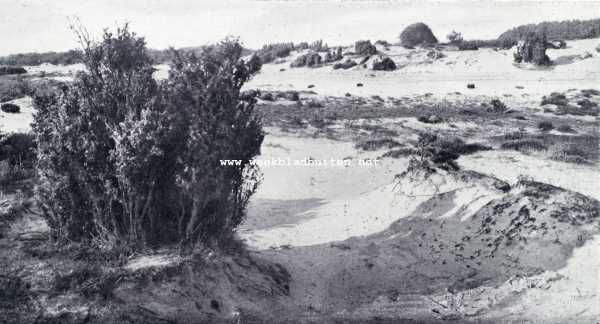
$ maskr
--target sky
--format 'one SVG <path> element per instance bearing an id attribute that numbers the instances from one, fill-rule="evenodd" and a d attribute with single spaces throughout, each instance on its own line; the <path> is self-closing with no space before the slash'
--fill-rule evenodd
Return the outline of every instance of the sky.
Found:
<path id="1" fill-rule="evenodd" d="M 476 1 L 456 0 L 452 1 L 330 0 L 152 0 L 0 0 L 0 55 L 27 52 L 61 51 L 77 47 L 74 34 L 69 29 L 69 24 L 77 19 L 94 36 L 100 37 L 103 28 L 112 28 L 129 21 L 132 30 L 145 37 L 150 47 L 160 49 L 170 47 L 197 46 L 216 42 L 228 36 L 239 36 L 246 47 L 257 48 L 268 42 L 323 40 L 331 45 L 348 45 L 359 39 L 383 40 L 394 41 L 404 27 L 415 22 L 426 22 L 440 40 L 452 30 L 460 31 L 466 39 L 487 39 L 494 38 L 507 29 L 521 24 L 552 20 L 600 18 L 600 1 L 494 1 L 484 0 Z"/>

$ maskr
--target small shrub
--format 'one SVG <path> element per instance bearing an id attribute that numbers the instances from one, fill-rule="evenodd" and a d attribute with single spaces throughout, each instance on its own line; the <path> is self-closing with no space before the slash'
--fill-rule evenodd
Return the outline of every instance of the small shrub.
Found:
<path id="1" fill-rule="evenodd" d="M 570 125 L 564 124 L 562 125 L 561 125 L 556 128 L 557 130 L 558 131 L 564 133 L 570 133 L 572 134 L 577 133 Z"/>
<path id="2" fill-rule="evenodd" d="M 439 117 L 439 116 L 431 114 L 427 114 L 429 115 L 424 115 L 417 117 L 417 120 L 423 123 L 435 124 L 443 122 L 442 118 Z"/>
<path id="3" fill-rule="evenodd" d="M 3 112 L 10 113 L 20 113 L 20 108 L 18 105 L 10 103 L 5 103 L 0 106 L 0 108 Z"/>
<path id="4" fill-rule="evenodd" d="M 402 146 L 402 144 L 395 140 L 388 138 L 381 139 L 377 139 L 361 141 L 354 146 L 358 149 L 361 149 L 367 151 L 373 151 L 378 150 L 382 148 L 391 149 L 395 147 Z"/>
<path id="5" fill-rule="evenodd" d="M 538 129 L 540 129 L 542 131 L 549 131 L 555 128 L 552 122 L 548 121 L 542 121 L 538 123 Z"/>
<path id="6" fill-rule="evenodd" d="M 541 105 L 553 104 L 557 106 L 565 106 L 569 104 L 568 100 L 564 94 L 556 92 L 552 92 L 549 96 L 545 96 L 542 98 Z"/>
<path id="7" fill-rule="evenodd" d="M 491 107 L 488 110 L 489 112 L 499 114 L 507 113 L 508 109 L 504 103 L 501 100 L 497 99 L 492 99 L 490 103 Z"/>
<path id="8" fill-rule="evenodd" d="M 273 94 L 269 92 L 264 92 L 266 93 L 261 94 L 260 99 L 266 101 L 273 101 L 274 99 Z"/>
<path id="9" fill-rule="evenodd" d="M 462 34 L 453 30 L 447 35 L 447 37 L 448 41 L 452 44 L 459 44 L 463 42 L 463 38 Z"/>
<path id="10" fill-rule="evenodd" d="M 371 44 L 370 40 L 361 40 L 355 42 L 355 54 L 363 56 L 363 55 L 367 55 L 367 56 L 376 54 L 377 50 L 375 46 Z"/>
<path id="11" fill-rule="evenodd" d="M 539 151 L 547 150 L 547 148 L 543 141 L 536 139 L 532 139 L 524 138 L 503 143 L 501 146 L 502 149 L 511 150 L 515 150 L 524 152 Z"/>
<path id="12" fill-rule="evenodd" d="M 388 57 L 384 57 L 383 59 L 378 60 L 374 62 L 373 63 L 372 69 L 374 70 L 381 71 L 393 71 L 397 69 L 396 65 L 393 60 Z"/>
<path id="13" fill-rule="evenodd" d="M 583 96 L 587 98 L 589 98 L 593 96 L 600 96 L 600 90 L 592 89 L 584 89 L 580 91 Z"/>
<path id="14" fill-rule="evenodd" d="M 322 108 L 323 106 L 323 105 L 320 101 L 315 99 L 312 99 L 305 102 L 305 103 L 308 108 Z"/>
<path id="15" fill-rule="evenodd" d="M 333 69 L 349 69 L 359 64 L 354 61 L 349 59 L 344 62 L 340 63 L 337 63 L 333 65 Z"/>

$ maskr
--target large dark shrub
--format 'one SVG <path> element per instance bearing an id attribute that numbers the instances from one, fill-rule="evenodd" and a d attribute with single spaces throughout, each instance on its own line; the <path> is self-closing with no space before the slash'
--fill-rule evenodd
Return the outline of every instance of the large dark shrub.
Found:
<path id="1" fill-rule="evenodd" d="M 408 26 L 402 31 L 399 37 L 401 45 L 405 47 L 414 47 L 420 45 L 425 45 L 436 44 L 438 41 L 434 35 L 431 30 L 426 24 L 419 22 L 420 23 L 415 23 Z"/>
<path id="2" fill-rule="evenodd" d="M 18 105 L 10 103 L 5 103 L 0 105 L 0 110 L 7 113 L 18 113 L 20 112 L 20 108 Z"/>
<path id="3" fill-rule="evenodd" d="M 0 77 L 1 75 L 18 74 L 23 74 L 27 73 L 26 69 L 22 68 L 24 67 L 14 66 L 0 66 Z"/>
<path id="4" fill-rule="evenodd" d="M 256 72 L 241 60 L 242 48 L 236 40 L 227 40 L 217 45 L 204 48 L 199 54 L 174 52 L 168 78 L 160 83 L 153 78 L 153 62 L 148 55 L 144 39 L 130 32 L 126 26 L 113 33 L 105 32 L 102 42 L 95 43 L 82 36 L 86 72 L 78 74 L 73 82 L 56 94 L 38 95 L 34 100 L 37 110 L 33 127 L 38 144 L 39 199 L 41 208 L 55 238 L 90 243 L 110 247 L 119 244 L 138 246 L 178 243 L 185 247 L 193 247 L 195 243 L 213 244 L 227 238 L 241 221 L 247 201 L 257 186 L 257 170 L 248 163 L 258 153 L 263 137 L 261 126 L 253 111 L 255 98 L 240 100 L 240 88 Z M 230 166 L 221 166 L 222 159 L 241 161 Z"/>

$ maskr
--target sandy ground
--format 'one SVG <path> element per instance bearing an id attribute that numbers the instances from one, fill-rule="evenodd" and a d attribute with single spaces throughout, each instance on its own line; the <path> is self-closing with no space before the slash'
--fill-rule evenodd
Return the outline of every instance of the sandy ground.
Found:
<path id="1" fill-rule="evenodd" d="M 358 67 L 347 70 L 333 70 L 331 66 L 319 68 L 290 68 L 288 63 L 264 65 L 261 73 L 247 84 L 247 88 L 256 88 L 270 90 L 305 90 L 309 84 L 316 85 L 311 89 L 322 95 L 342 96 L 346 93 L 364 96 L 376 95 L 397 97 L 407 95 L 430 93 L 441 95 L 457 91 L 471 95 L 501 96 L 507 94 L 540 96 L 556 90 L 565 90 L 571 88 L 595 88 L 600 78 L 600 55 L 594 50 L 600 39 L 590 39 L 569 42 L 569 48 L 561 50 L 548 50 L 548 55 L 562 64 L 548 69 L 532 70 L 526 67 L 518 67 L 512 63 L 512 55 L 515 49 L 503 50 L 482 49 L 478 51 L 467 51 L 445 52 L 446 57 L 434 61 L 425 59 L 423 50 L 408 50 L 393 45 L 388 52 L 383 49 L 383 54 L 390 56 L 400 68 L 392 72 L 380 72 Z M 592 58 L 581 60 L 577 57 L 587 52 L 594 54 Z M 466 89 L 467 83 L 475 83 L 476 89 Z M 356 83 L 363 83 L 364 87 L 357 87 Z M 285 61 L 291 62 L 294 56 Z M 518 85 L 524 89 L 516 89 Z M 285 71 L 280 72 L 283 67 Z"/>
<path id="2" fill-rule="evenodd" d="M 7 113 L 0 110 L 0 131 L 9 133 L 10 132 L 29 132 L 31 129 L 31 124 L 33 121 L 33 116 L 34 110 L 31 97 L 23 97 L 25 98 L 16 99 L 8 102 L 18 105 L 20 108 L 20 113 Z"/>

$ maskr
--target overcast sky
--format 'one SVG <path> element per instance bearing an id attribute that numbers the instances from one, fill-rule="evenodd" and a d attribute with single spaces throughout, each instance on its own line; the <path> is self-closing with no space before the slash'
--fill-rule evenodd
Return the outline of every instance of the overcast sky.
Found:
<path id="1" fill-rule="evenodd" d="M 427 23 L 439 39 L 444 39 L 446 34 L 453 29 L 462 32 L 465 38 L 494 38 L 508 28 L 521 24 L 550 20 L 600 18 L 600 1 L 456 1 L 428 2 L 424 1 L 300 0 L 271 1 L 249 0 L 175 0 L 167 1 L 145 0 L 0 0 L 0 55 L 23 52 L 40 51 L 60 51 L 76 47 L 73 34 L 69 29 L 69 19 L 76 16 L 92 34 L 98 35 L 103 27 L 113 27 L 125 21 L 130 22 L 133 30 L 146 37 L 149 46 L 155 48 L 179 47 L 201 45 L 217 41 L 229 35 L 239 36 L 247 47 L 256 48 L 267 42 L 314 40 L 322 39 L 331 44 L 349 44 L 358 39 L 377 39 L 394 40 L 402 29 L 410 23 L 421 21 Z"/>

